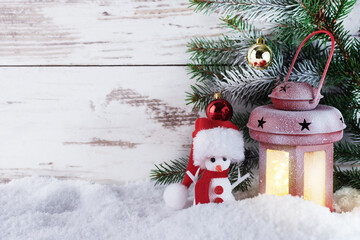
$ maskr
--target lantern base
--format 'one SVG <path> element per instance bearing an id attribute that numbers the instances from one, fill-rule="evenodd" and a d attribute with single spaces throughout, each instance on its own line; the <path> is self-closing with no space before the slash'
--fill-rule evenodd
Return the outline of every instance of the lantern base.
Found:
<path id="1" fill-rule="evenodd" d="M 264 143 L 260 143 L 259 152 L 259 193 L 264 194 L 284 195 L 288 194 L 301 197 L 333 210 L 332 203 L 333 205 L 333 144 L 328 144 L 308 146 L 301 146 L 279 145 Z"/>

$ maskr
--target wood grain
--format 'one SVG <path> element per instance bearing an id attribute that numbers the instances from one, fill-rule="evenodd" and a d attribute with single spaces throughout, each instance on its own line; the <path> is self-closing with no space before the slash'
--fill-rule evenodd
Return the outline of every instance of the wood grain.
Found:
<path id="1" fill-rule="evenodd" d="M 54 64 L 67 65 L 125 65 L 154 64 L 185 64 L 189 56 L 186 53 L 186 44 L 192 38 L 198 36 L 216 36 L 221 34 L 218 16 L 207 16 L 193 13 L 193 9 L 188 8 L 188 1 L 172 0 L 160 0 L 92 1 L 88 0 L 66 1 L 55 0 L 41 1 L 23 0 L 25 1 L 0 1 L 0 65 L 50 65 Z"/>
<path id="2" fill-rule="evenodd" d="M 128 0 L 124 1 L 104 0 L 100 1 L 90 0 L 73 0 L 69 1 L 59 0 L 15 0 L 11 1 L 0 1 L 0 65 L 130 65 L 187 64 L 189 56 L 186 52 L 186 45 L 192 37 L 218 36 L 226 31 L 220 27 L 220 22 L 217 15 L 206 16 L 201 13 L 194 13 L 187 1 L 177 0 Z M 355 35 L 359 34 L 359 20 L 360 2 L 346 21 L 346 26 Z M 259 27 L 263 27 L 260 22 Z"/>
<path id="3" fill-rule="evenodd" d="M 62 177 L 74 177 L 99 181 L 111 181 L 122 182 L 147 178 L 153 164 L 188 155 L 195 118 L 200 116 L 184 104 L 185 93 L 189 88 L 185 67 L 136 67 L 64 68 L 0 68 L 2 79 L 0 83 L 0 107 L 1 111 L 0 130 L 2 137 L 0 141 L 0 177 L 11 178 L 33 174 Z"/>

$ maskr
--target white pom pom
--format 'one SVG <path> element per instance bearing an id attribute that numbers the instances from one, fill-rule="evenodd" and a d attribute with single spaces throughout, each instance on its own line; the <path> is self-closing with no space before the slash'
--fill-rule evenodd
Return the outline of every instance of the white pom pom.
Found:
<path id="1" fill-rule="evenodd" d="M 163 196 L 165 202 L 167 206 L 171 208 L 176 210 L 183 209 L 185 205 L 187 202 L 188 193 L 188 189 L 184 185 L 179 183 L 175 183 L 168 186 L 165 190 Z"/>
<path id="2" fill-rule="evenodd" d="M 360 191 L 356 189 L 349 187 L 344 187 L 334 193 L 334 210 L 337 212 L 349 212 L 358 207 L 360 207 Z"/>

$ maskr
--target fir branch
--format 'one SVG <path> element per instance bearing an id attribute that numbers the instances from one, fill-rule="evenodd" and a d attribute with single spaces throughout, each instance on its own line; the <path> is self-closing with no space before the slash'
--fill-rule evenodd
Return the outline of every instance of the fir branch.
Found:
<path id="1" fill-rule="evenodd" d="M 354 1 L 340 0 L 343 4 L 337 4 L 314 5 L 309 1 L 299 1 L 300 4 L 311 19 L 311 22 L 317 26 L 317 29 L 324 29 L 329 31 L 334 37 L 337 46 L 343 58 L 346 67 L 346 71 L 352 78 L 354 83 L 360 87 L 360 76 L 359 72 L 353 72 L 352 66 L 349 53 L 350 49 L 353 45 L 353 40 L 350 35 L 348 31 L 345 30 L 340 20 L 337 24 L 337 18 L 344 18 L 349 12 L 354 5 Z M 340 11 L 341 13 L 334 16 L 334 12 L 339 12 Z M 326 9 L 332 9 L 329 11 L 324 11 L 324 5 Z"/>
<path id="2" fill-rule="evenodd" d="M 333 171 L 334 177 L 334 192 L 336 191 L 342 187 L 347 186 L 352 187 L 358 189 L 360 189 L 360 170 L 358 169 L 353 168 L 350 170 L 342 170 L 338 167 L 334 167 L 334 173 Z"/>
<path id="3" fill-rule="evenodd" d="M 213 86 L 206 85 L 204 86 L 199 84 L 195 84 L 190 86 L 192 90 L 192 93 L 188 92 L 186 92 L 187 98 L 186 96 L 186 101 L 187 101 L 186 105 L 193 104 L 193 109 L 198 109 L 201 111 L 205 109 L 206 109 L 207 105 L 213 100 L 213 95 L 218 92 L 222 93 L 221 89 L 212 87 Z"/>
<path id="4" fill-rule="evenodd" d="M 358 144 L 354 144 L 347 142 L 342 142 L 335 144 L 334 153 L 334 161 L 337 163 L 349 163 L 353 164 L 360 163 L 360 145 Z"/>
<path id="5" fill-rule="evenodd" d="M 349 55 L 347 46 L 351 45 L 352 39 L 353 38 L 349 35 L 349 31 L 346 31 L 342 25 L 338 24 L 332 26 L 332 24 L 325 20 L 324 21 L 324 28 L 330 32 L 334 37 L 337 47 L 346 62 L 349 57 Z"/>
<path id="6" fill-rule="evenodd" d="M 295 48 L 300 39 L 304 39 L 304 38 L 315 30 L 315 27 L 311 24 L 304 24 L 304 23 L 299 21 L 298 22 L 296 18 L 292 18 L 290 19 L 284 20 L 279 23 L 277 23 L 273 30 L 274 38 L 275 39 L 283 43 L 287 44 L 292 45 L 292 48 Z"/>
<path id="7" fill-rule="evenodd" d="M 241 66 L 241 68 L 236 69 L 227 71 L 222 80 L 214 78 L 214 83 L 217 89 L 221 89 L 223 95 L 227 97 L 232 102 L 242 102 L 245 106 L 249 106 L 268 103 L 269 99 L 268 96 L 271 92 L 274 87 L 279 83 L 281 79 L 283 74 L 282 61 L 282 55 L 280 54 L 273 59 L 273 62 L 269 68 L 265 70 L 259 71 L 252 68 L 247 64 Z M 274 53 L 278 50 L 273 49 Z"/>
<path id="8" fill-rule="evenodd" d="M 349 112 L 353 107 L 356 108 L 359 106 L 359 102 L 354 99 L 354 95 L 352 91 L 345 88 L 341 86 L 334 86 L 330 87 L 326 87 L 321 93 L 325 96 L 324 97 L 321 101 L 322 104 L 330 105 L 342 110 L 346 122 L 351 119 L 353 119 L 354 115 L 353 112 Z"/>
<path id="9" fill-rule="evenodd" d="M 302 8 L 306 12 L 301 12 L 300 14 L 296 16 L 301 22 L 308 23 L 313 23 L 319 26 L 321 26 L 324 16 L 324 5 L 328 1 L 314 0 L 302 0 L 304 1 L 299 0 L 298 2 Z"/>
<path id="10" fill-rule="evenodd" d="M 190 65 L 193 76 L 202 84 L 196 84 L 191 86 L 193 93 L 187 93 L 187 100 L 188 104 L 193 103 L 195 108 L 204 109 L 211 99 L 214 93 L 221 92 L 227 100 L 233 103 L 243 101 L 244 105 L 263 104 L 269 101 L 268 97 L 275 85 L 279 83 L 283 76 L 286 75 L 283 68 L 283 59 L 280 49 L 273 45 L 271 41 L 268 41 L 268 45 L 272 48 L 275 56 L 271 65 L 267 70 L 258 71 L 252 68 L 246 63 L 242 65 L 236 66 L 208 65 L 200 65 L 202 66 Z M 297 75 L 295 72 L 293 79 L 297 79 Z"/>
<path id="11" fill-rule="evenodd" d="M 235 16 L 239 15 L 247 20 L 254 20 L 261 19 L 271 21 L 291 18 L 295 14 L 298 12 L 298 3 L 294 0 L 190 0 L 190 5 L 191 7 L 195 6 L 195 11 L 201 11 L 205 13 L 205 14 L 215 12 L 213 11 L 218 11 L 222 14 L 231 16 Z"/>
<path id="12" fill-rule="evenodd" d="M 305 60 L 298 62 L 297 63 L 292 70 L 290 80 L 295 81 L 303 82 L 307 82 L 312 85 L 317 86 L 319 84 L 322 74 L 319 70 L 316 61 L 313 59 L 307 59 L 309 60 Z M 286 70 L 284 74 L 285 75 L 287 74 L 288 70 Z"/>
<path id="13" fill-rule="evenodd" d="M 257 76 L 252 77 L 242 75 L 238 72 L 228 72 L 227 74 L 231 76 L 225 78 L 227 82 L 218 82 L 219 89 L 221 89 L 223 95 L 232 102 L 241 102 L 246 106 L 261 105 L 265 104 L 269 102 L 268 96 L 276 85 L 276 84 L 280 82 L 280 75 L 263 77 Z"/>
<path id="14" fill-rule="evenodd" d="M 254 140 L 250 137 L 249 130 L 246 125 L 247 125 L 250 116 L 250 112 L 246 112 L 242 113 L 238 113 L 234 114 L 231 120 L 239 129 L 239 130 L 243 132 L 244 140 L 249 143 L 255 143 L 255 140 Z"/>
<path id="15" fill-rule="evenodd" d="M 245 149 L 245 159 L 242 164 L 242 167 L 246 168 L 243 170 L 246 171 L 252 171 L 253 169 L 257 169 L 259 166 L 259 153 L 258 148 L 254 147 L 248 147 L 246 148 Z"/>
<path id="16" fill-rule="evenodd" d="M 260 34 L 260 32 L 253 26 L 247 21 L 242 18 L 244 17 L 237 15 L 239 16 L 234 16 L 232 17 L 228 16 L 225 18 L 220 18 L 221 21 L 223 21 L 223 26 L 228 27 L 232 29 L 236 32 L 238 36 L 249 41 L 255 42 L 254 41 Z"/>
<path id="17" fill-rule="evenodd" d="M 201 65 L 206 64 L 213 61 L 217 65 L 221 65 L 225 64 L 232 65 L 240 64 L 245 61 L 244 55 L 249 47 L 249 43 L 244 41 L 238 40 L 232 40 L 227 37 L 223 37 L 215 40 L 211 40 L 203 38 L 198 38 L 192 39 L 188 46 L 188 50 L 191 54 L 191 59 Z"/>
<path id="18" fill-rule="evenodd" d="M 248 105 L 252 105 L 252 103 L 264 104 L 269 101 L 268 96 L 276 84 L 278 84 L 281 78 L 284 74 L 280 61 L 281 55 L 279 55 L 277 60 L 275 59 L 271 67 L 263 71 L 258 71 L 246 65 L 236 66 L 219 66 L 215 65 L 207 66 L 195 66 L 191 65 L 193 76 L 202 82 L 191 86 L 192 92 L 187 92 L 186 104 L 194 104 L 194 108 L 203 110 L 212 99 L 213 94 L 220 91 L 227 100 L 233 103 L 241 101 Z M 213 71 L 221 71 L 218 73 L 209 71 L 209 67 Z"/>
<path id="19" fill-rule="evenodd" d="M 331 63 L 327 73 L 326 84 L 327 87 L 340 87 L 344 88 L 346 87 L 347 88 L 343 90 L 344 94 L 348 94 L 356 88 L 354 84 L 353 79 L 347 71 L 347 67 L 344 63 L 342 57 L 335 55 Z"/>
<path id="20" fill-rule="evenodd" d="M 191 79 L 195 79 L 198 82 L 202 82 L 202 81 L 211 79 L 215 77 L 221 79 L 225 78 L 224 77 L 223 73 L 232 68 L 232 66 L 228 65 L 209 64 L 202 64 L 198 62 L 194 62 L 193 64 L 189 64 L 187 69 L 189 74 L 191 74 Z"/>
<path id="21" fill-rule="evenodd" d="M 347 132 L 353 142 L 357 144 L 360 144 L 360 110 L 358 109 L 354 110 L 356 111 L 350 111 L 350 115 L 351 113 L 353 115 L 351 119 L 350 119 L 346 122 L 347 126 L 346 132 Z"/>
<path id="22" fill-rule="evenodd" d="M 154 164 L 156 169 L 152 169 L 150 173 L 150 177 L 155 183 L 155 185 L 169 184 L 172 183 L 180 182 L 184 179 L 187 166 L 188 162 L 188 158 L 181 158 L 177 160 L 171 160 L 170 163 L 165 162 L 158 165 Z"/>
<path id="23" fill-rule="evenodd" d="M 333 26 L 337 23 L 345 18 L 352 10 L 357 0 L 336 0 L 338 1 L 333 1 L 328 5 L 329 7 L 327 10 L 330 16 L 332 16 L 331 20 L 332 26 Z"/>

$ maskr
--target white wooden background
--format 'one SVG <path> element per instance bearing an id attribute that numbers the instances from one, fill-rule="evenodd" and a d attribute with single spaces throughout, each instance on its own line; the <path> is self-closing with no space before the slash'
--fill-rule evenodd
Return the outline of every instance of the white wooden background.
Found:
<path id="1" fill-rule="evenodd" d="M 194 121 L 200 114 L 191 112 L 191 106 L 185 106 L 185 91 L 189 90 L 190 82 L 185 66 L 190 55 L 186 54 L 186 44 L 191 38 L 201 36 L 216 36 L 223 33 L 216 15 L 208 16 L 193 12 L 186 0 L 121 0 L 117 1 L 73 0 L 14 0 L 0 2 L 0 179 L 4 180 L 31 175 L 78 178 L 96 181 L 126 182 L 147 178 L 154 164 L 184 156 L 189 152 Z M 360 6 L 359 2 L 345 25 L 354 35 L 358 35 Z"/>

